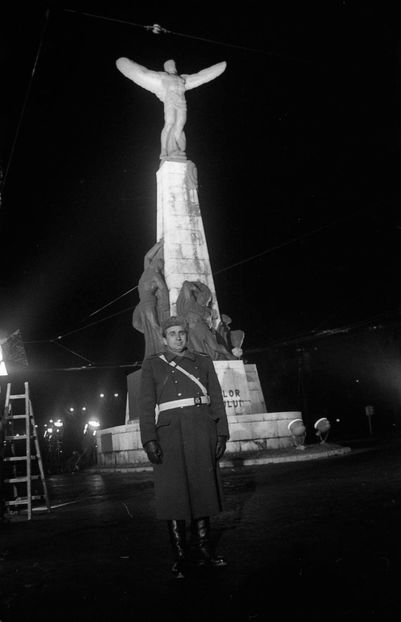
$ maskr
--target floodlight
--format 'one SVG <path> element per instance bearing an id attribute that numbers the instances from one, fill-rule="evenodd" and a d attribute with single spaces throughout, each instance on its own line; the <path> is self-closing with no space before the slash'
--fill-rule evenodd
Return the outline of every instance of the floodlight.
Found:
<path id="1" fill-rule="evenodd" d="M 316 436 L 318 436 L 321 444 L 324 444 L 327 440 L 328 435 L 331 428 L 331 424 L 327 418 L 323 417 L 324 418 L 320 418 L 315 422 L 314 427 L 316 431 Z"/>
<path id="2" fill-rule="evenodd" d="M 95 419 L 91 419 L 85 424 L 83 434 L 86 435 L 96 436 L 96 432 L 99 427 L 100 427 L 100 422 Z"/>
<path id="3" fill-rule="evenodd" d="M 7 336 L 5 335 L 3 331 L 0 331 L 0 376 L 5 376 L 20 371 L 20 369 L 28 366 L 26 354 L 21 335 L 19 329 Z"/>
<path id="4" fill-rule="evenodd" d="M 0 345 L 0 376 L 4 376 L 8 375 L 8 374 L 5 362 L 4 361 L 2 348 Z"/>
<path id="5" fill-rule="evenodd" d="M 306 429 L 303 420 L 298 418 L 291 421 L 288 425 L 288 429 L 290 433 L 294 443 L 295 448 L 299 450 L 305 450 L 305 445 Z"/>

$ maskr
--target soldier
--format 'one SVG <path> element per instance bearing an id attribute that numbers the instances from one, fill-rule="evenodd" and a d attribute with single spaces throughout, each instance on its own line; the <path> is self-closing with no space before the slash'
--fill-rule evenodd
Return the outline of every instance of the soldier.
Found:
<path id="1" fill-rule="evenodd" d="M 183 578 L 187 567 L 186 527 L 190 524 L 196 548 L 195 564 L 218 567 L 227 565 L 223 558 L 214 554 L 210 541 L 210 516 L 223 510 L 222 487 L 219 470 L 219 461 L 223 456 L 229 436 L 228 424 L 220 385 L 211 359 L 208 355 L 187 349 L 188 328 L 184 318 L 173 316 L 164 321 L 162 325 L 163 340 L 166 347 L 164 352 L 145 358 L 142 367 L 140 397 L 140 427 L 142 444 L 153 466 L 157 518 L 167 521 L 174 557 L 172 571 L 176 578 Z"/>

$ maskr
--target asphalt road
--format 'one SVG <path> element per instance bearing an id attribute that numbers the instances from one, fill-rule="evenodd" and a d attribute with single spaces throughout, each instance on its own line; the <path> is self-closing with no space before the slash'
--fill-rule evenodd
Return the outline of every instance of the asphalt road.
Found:
<path id="1" fill-rule="evenodd" d="M 0 622 L 35 620 L 138 620 L 142 622 L 166 619 L 185 621 L 269 621 L 276 617 L 306 616 L 308 620 L 335 619 L 397 619 L 401 612 L 401 537 L 401 438 L 362 451 L 354 449 L 346 455 L 309 461 L 223 469 L 227 509 L 212 520 L 214 540 L 230 564 L 224 569 L 196 570 L 183 581 L 174 580 L 170 574 L 171 557 L 166 525 L 155 519 L 151 473 L 102 474 L 85 472 L 51 476 L 48 481 L 53 509 L 51 513 L 37 511 L 31 521 L 15 518 L 1 528 Z"/>

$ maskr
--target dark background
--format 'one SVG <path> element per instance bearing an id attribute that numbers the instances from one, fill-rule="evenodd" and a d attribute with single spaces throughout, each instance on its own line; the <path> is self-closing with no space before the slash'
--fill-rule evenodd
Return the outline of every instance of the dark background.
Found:
<path id="1" fill-rule="evenodd" d="M 399 313 L 400 307 L 400 79 L 401 37 L 395 4 L 327 1 L 323 3 L 247 3 L 243 6 L 194 2 L 170 6 L 149 2 L 126 9 L 66 9 L 39 7 L 1 10 L 1 151 L 3 182 L 0 216 L 2 265 L 0 281 L 0 327 L 5 335 L 20 329 L 27 353 L 34 407 L 39 424 L 54 416 L 70 417 L 77 429 L 84 421 L 69 412 L 70 407 L 100 416 L 102 427 L 124 423 L 126 377 L 143 359 L 143 337 L 131 327 L 132 311 L 139 299 L 135 287 L 142 271 L 143 257 L 156 240 L 156 173 L 159 163 L 162 104 L 156 97 L 124 78 L 115 67 L 115 60 L 123 55 L 157 71 L 168 58 L 175 58 L 180 73 L 192 73 L 225 59 L 228 65 L 223 76 L 188 93 L 187 152 L 198 168 L 200 202 L 220 310 L 232 318 L 232 327 L 245 330 L 244 359 L 258 366 L 268 411 L 301 409 L 309 425 L 319 416 L 342 419 L 335 426 L 339 437 L 367 430 L 364 404 L 373 403 L 377 410 L 375 426 L 383 431 L 399 427 L 401 382 Z M 144 26 L 158 23 L 171 33 L 155 34 Z"/>

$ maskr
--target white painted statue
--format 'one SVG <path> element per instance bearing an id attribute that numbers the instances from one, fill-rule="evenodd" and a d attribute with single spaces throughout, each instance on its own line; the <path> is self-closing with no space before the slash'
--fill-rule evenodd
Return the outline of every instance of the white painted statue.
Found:
<path id="1" fill-rule="evenodd" d="M 186 141 L 184 131 L 187 115 L 187 106 L 185 96 L 186 91 L 197 87 L 216 78 L 223 73 L 226 68 L 226 61 L 218 63 L 193 74 L 178 74 L 174 60 L 169 60 L 164 63 L 164 71 L 153 71 L 123 56 L 116 61 L 116 66 L 122 74 L 143 88 L 155 94 L 164 103 L 164 125 L 161 135 L 161 153 L 160 158 L 164 160 L 169 158 L 185 160 Z"/>

